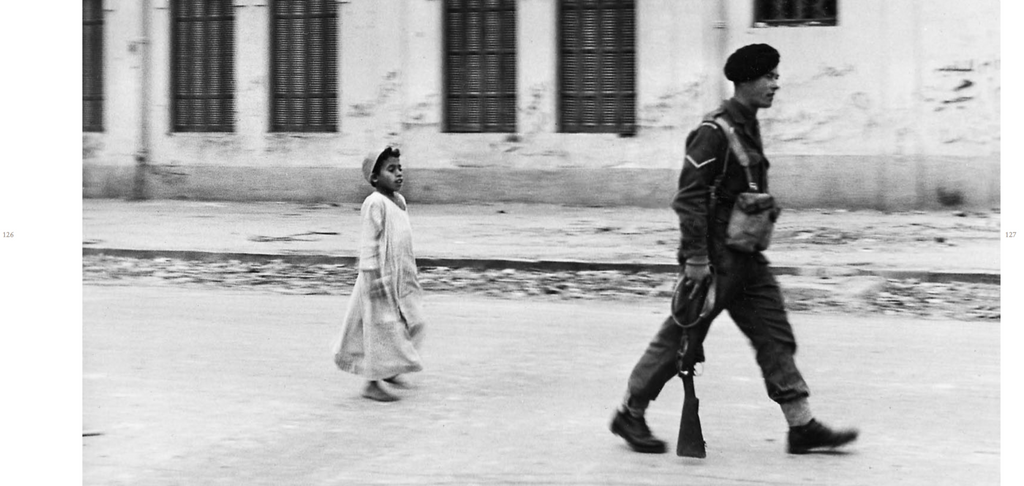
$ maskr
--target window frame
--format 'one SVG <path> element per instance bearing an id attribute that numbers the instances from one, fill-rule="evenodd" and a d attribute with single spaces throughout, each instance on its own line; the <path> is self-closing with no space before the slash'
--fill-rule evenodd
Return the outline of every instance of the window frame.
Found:
<path id="1" fill-rule="evenodd" d="M 313 14 L 307 10 L 305 15 L 280 14 L 277 7 L 281 3 L 289 3 L 297 0 L 271 0 L 267 2 L 269 17 L 270 42 L 269 63 L 269 131 L 273 133 L 336 133 L 340 131 L 340 92 L 339 79 L 340 69 L 338 57 L 340 53 L 340 15 L 337 0 L 320 0 L 327 9 L 327 13 Z M 292 18 L 303 19 L 303 34 L 308 35 L 311 31 L 310 27 L 312 18 L 325 18 L 324 26 L 332 25 L 334 29 L 324 28 L 322 34 L 324 67 L 322 75 L 322 84 L 324 92 L 319 95 L 310 94 L 308 80 L 305 89 L 302 93 L 278 93 L 278 73 L 281 68 L 276 61 L 279 47 L 279 21 Z M 304 123 L 300 125 L 288 123 L 278 123 L 274 113 L 278 108 L 278 103 L 289 99 L 320 99 L 324 101 L 323 122 L 319 124 L 309 124 L 310 111 L 307 106 L 304 110 Z M 305 42 L 304 71 L 308 76 L 310 42 Z M 295 61 L 294 57 L 288 56 L 289 67 Z M 333 120 L 330 120 L 333 107 Z M 309 0 L 304 0 L 307 4 L 308 9 Z M 284 109 L 287 115 L 287 104 Z"/>
<path id="2" fill-rule="evenodd" d="M 443 130 L 447 133 L 516 133 L 518 129 L 518 34 L 518 2 L 514 0 L 477 0 L 478 8 L 473 8 L 470 0 L 445 0 L 442 9 L 443 58 L 442 62 L 444 99 L 443 110 Z M 469 31 L 465 19 L 469 12 L 478 12 L 480 16 L 479 49 L 472 51 L 467 41 Z M 478 108 L 479 118 L 476 124 L 464 120 L 454 120 L 453 105 L 457 101 L 467 105 L 474 102 Z M 467 90 L 469 76 L 469 57 L 475 54 L 481 59 L 477 73 L 480 86 L 478 93 Z M 488 47 L 487 12 L 498 12 L 496 42 L 493 48 Z M 486 58 L 489 54 L 496 57 L 498 75 L 493 90 L 489 90 Z M 464 78 L 459 92 L 453 92 L 452 87 L 455 67 L 452 62 L 453 57 L 459 57 Z M 453 35 L 452 15 L 456 12 L 462 16 L 462 31 Z M 463 47 L 457 52 L 453 42 L 455 35 L 459 36 L 458 44 Z M 493 112 L 488 109 L 488 100 L 493 100 Z M 492 123 L 487 122 L 490 115 L 496 120 Z"/>
<path id="3" fill-rule="evenodd" d="M 235 129 L 235 91 L 236 17 L 234 13 L 234 4 L 232 0 L 203 0 L 204 15 L 196 17 L 183 17 L 184 0 L 169 0 L 171 45 L 170 60 L 171 67 L 170 92 L 170 125 L 172 133 L 233 133 Z M 200 73 L 209 72 L 213 67 L 219 70 L 220 78 L 219 89 L 211 89 L 208 84 L 210 78 L 201 74 L 196 78 L 191 70 L 183 76 L 190 81 L 201 78 L 203 85 L 200 93 L 179 94 L 179 74 L 195 66 L 197 61 L 192 58 L 190 52 L 183 53 L 191 62 L 190 66 L 182 65 L 179 56 L 179 49 L 188 49 L 196 39 L 180 37 L 178 27 L 183 23 L 200 23 L 204 32 L 203 39 L 207 39 L 207 26 L 212 22 L 223 22 L 221 33 L 219 58 L 212 58 L 209 44 L 200 46 L 201 57 L 198 61 Z M 200 103 L 199 114 L 202 122 L 179 124 L 179 102 L 187 102 Z M 211 123 L 211 116 L 214 112 L 206 102 L 210 100 L 220 100 L 222 104 L 220 109 L 221 123 Z M 221 2 L 221 15 L 209 15 L 210 2 Z M 190 119 L 195 119 L 196 111 L 189 111 Z M 210 66 L 215 63 L 214 59 L 219 59 L 219 66 Z"/>
<path id="4" fill-rule="evenodd" d="M 637 24 L 637 0 L 558 0 L 556 45 L 557 53 L 557 132 L 562 133 L 606 133 L 633 137 L 637 131 Z M 567 89 L 566 65 L 566 54 L 581 56 L 588 50 L 582 46 L 584 23 L 581 13 L 576 38 L 577 49 L 573 52 L 566 41 L 566 15 L 568 11 L 584 12 L 589 9 L 596 10 L 599 17 L 606 7 L 616 10 L 627 8 L 631 10 L 630 24 L 633 30 L 629 37 L 633 42 L 627 46 L 622 35 L 615 35 L 613 47 L 603 46 L 600 19 L 594 22 L 598 29 L 595 35 L 596 43 L 594 50 L 596 56 L 594 73 L 599 77 L 593 81 L 595 89 L 589 91 L 584 87 L 586 82 L 583 61 L 579 62 L 579 88 L 574 90 Z M 583 103 L 579 104 L 578 121 L 571 123 L 567 122 L 567 100 L 570 96 L 579 100 L 593 97 L 596 117 L 603 122 L 589 126 L 585 121 Z M 610 51 L 618 55 L 615 61 L 615 89 L 609 92 L 603 91 L 601 75 L 604 55 Z M 604 123 L 602 98 L 613 97 L 616 104 L 616 121 L 612 124 Z M 631 56 L 631 71 L 626 79 L 624 74 L 622 53 Z M 622 29 L 622 19 L 616 18 L 615 28 Z M 631 81 L 629 87 L 624 85 Z"/>
<path id="5" fill-rule="evenodd" d="M 753 24 L 754 28 L 777 27 L 831 27 L 838 26 L 839 10 L 839 0 L 753 0 Z M 776 11 L 797 9 L 796 15 L 788 17 L 777 16 L 776 18 L 766 18 L 766 11 L 773 7 Z M 813 12 L 804 15 L 801 11 L 808 5 L 804 5 L 813 2 L 818 3 L 818 6 L 811 6 L 812 11 L 814 8 L 823 9 L 817 14 Z M 828 8 L 832 11 L 832 16 L 828 15 Z"/>
<path id="6" fill-rule="evenodd" d="M 105 46 L 105 13 L 103 0 L 83 0 L 83 81 L 82 90 L 83 98 L 82 129 L 84 133 L 105 132 L 104 116 L 105 92 L 104 80 Z M 97 121 L 93 123 L 88 123 L 86 104 L 94 103 Z M 87 34 L 91 29 L 94 45 L 90 46 L 86 40 Z M 86 9 L 92 9 L 87 15 Z M 91 53 L 91 57 L 87 57 L 87 52 Z M 88 61 L 92 60 L 91 66 Z"/>

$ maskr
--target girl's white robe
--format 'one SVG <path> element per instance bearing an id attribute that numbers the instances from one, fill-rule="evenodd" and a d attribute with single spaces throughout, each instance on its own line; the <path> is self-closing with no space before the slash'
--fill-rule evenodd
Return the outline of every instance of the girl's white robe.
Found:
<path id="1" fill-rule="evenodd" d="M 412 246 L 412 234 L 407 212 L 378 191 L 365 198 L 361 211 L 362 221 L 358 277 L 352 291 L 341 334 L 336 338 L 332 346 L 335 363 L 340 369 L 363 376 L 369 380 L 376 380 L 423 369 L 418 351 L 423 337 L 424 323 L 421 308 L 422 290 L 417 279 L 417 269 Z M 372 271 L 379 271 L 380 282 L 370 282 Z M 407 209 L 403 196 L 395 192 L 396 196 Z"/>

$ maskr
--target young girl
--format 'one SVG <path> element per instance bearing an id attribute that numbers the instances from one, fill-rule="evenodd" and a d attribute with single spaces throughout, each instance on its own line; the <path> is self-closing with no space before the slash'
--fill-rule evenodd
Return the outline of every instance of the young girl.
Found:
<path id="1" fill-rule="evenodd" d="M 399 399 L 381 386 L 381 380 L 402 389 L 406 384 L 398 375 L 422 370 L 418 349 L 423 337 L 424 322 L 421 317 L 421 288 L 417 279 L 417 269 L 412 247 L 411 232 L 405 199 L 399 192 L 404 181 L 399 150 L 389 147 L 380 153 L 369 154 L 362 165 L 364 177 L 377 190 L 365 199 L 361 209 L 362 225 L 358 275 L 344 319 L 344 329 L 333 345 L 335 363 L 342 370 L 364 376 L 368 381 L 363 392 L 363 397 L 384 402 Z"/>

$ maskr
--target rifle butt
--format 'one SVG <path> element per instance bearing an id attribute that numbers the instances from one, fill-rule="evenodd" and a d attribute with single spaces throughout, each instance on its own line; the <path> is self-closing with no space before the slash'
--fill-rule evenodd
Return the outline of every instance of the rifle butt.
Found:
<path id="1" fill-rule="evenodd" d="M 699 415 L 699 400 L 693 391 L 692 376 L 683 378 L 686 389 L 686 393 L 682 410 L 676 450 L 677 456 L 685 457 L 706 458 L 706 450 Z"/>

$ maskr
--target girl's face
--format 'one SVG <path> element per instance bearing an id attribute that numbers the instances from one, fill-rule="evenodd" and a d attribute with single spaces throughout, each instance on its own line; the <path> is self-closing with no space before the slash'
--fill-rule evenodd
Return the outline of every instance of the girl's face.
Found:
<path id="1" fill-rule="evenodd" d="M 399 192 L 404 182 L 402 168 L 398 157 L 390 157 L 381 164 L 380 170 L 376 178 L 376 188 L 381 191 L 387 193 Z"/>

